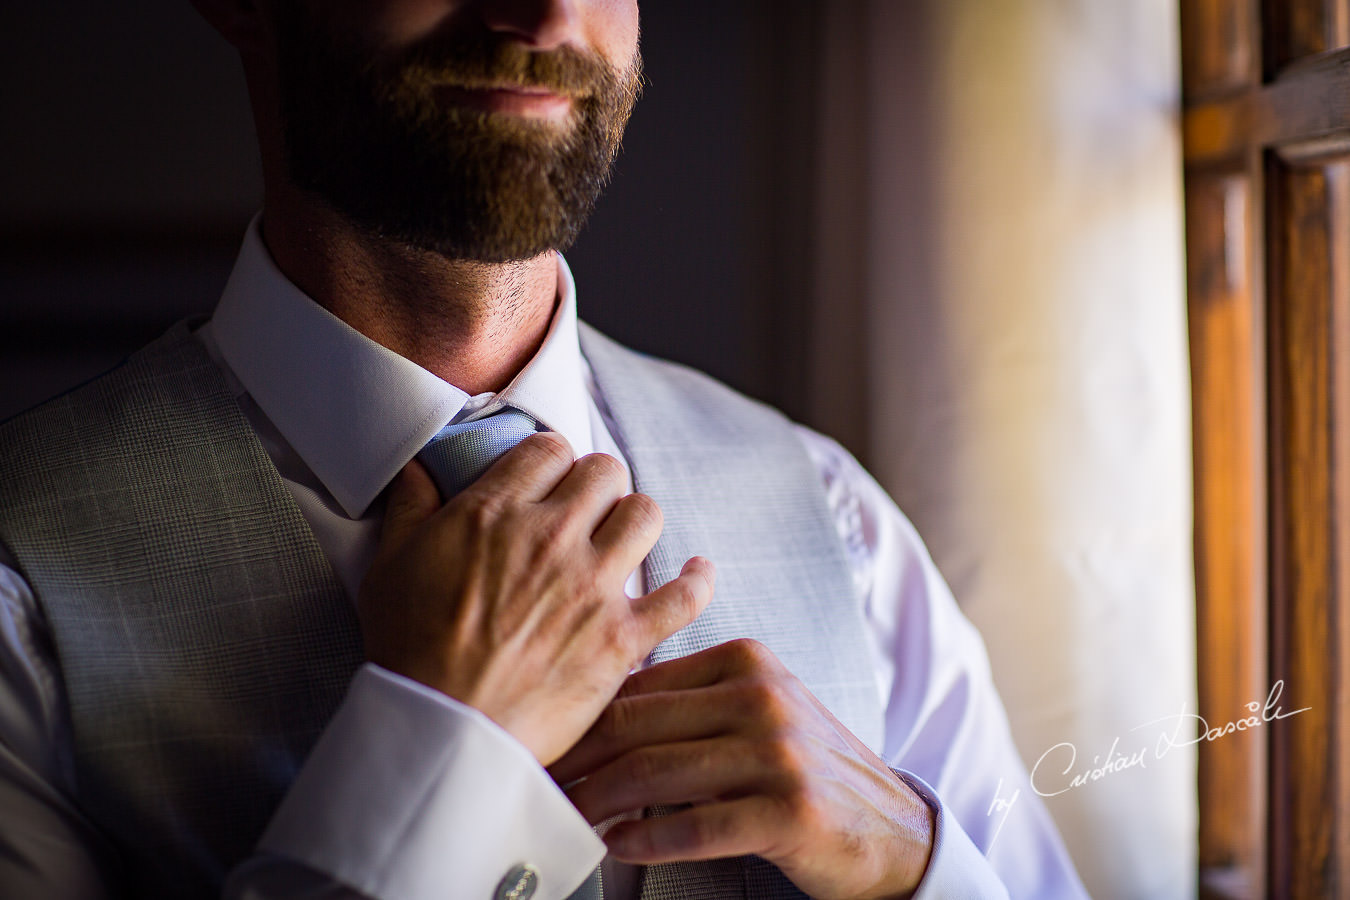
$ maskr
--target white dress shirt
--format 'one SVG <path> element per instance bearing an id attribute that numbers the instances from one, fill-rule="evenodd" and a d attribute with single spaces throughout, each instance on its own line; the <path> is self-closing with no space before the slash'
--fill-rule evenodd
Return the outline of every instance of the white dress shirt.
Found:
<path id="1" fill-rule="evenodd" d="M 527 862 L 539 872 L 538 900 L 564 899 L 604 857 L 604 845 L 528 751 L 484 715 L 414 681 L 367 663 L 355 675 L 347 695 L 263 835 L 256 853 L 233 872 L 225 893 L 232 898 L 491 898 L 508 869 Z M 275 267 L 254 221 L 213 318 L 198 331 L 351 598 L 371 560 L 383 514 L 380 494 L 400 469 L 444 424 L 488 415 L 506 404 L 521 409 L 567 439 L 577 455 L 601 451 L 623 460 L 578 343 L 574 283 L 559 256 L 559 301 L 548 335 L 535 357 L 501 393 L 471 396 L 360 334 L 307 297 Z M 1077 897 L 1086 896 L 1012 744 L 981 640 L 959 611 L 912 527 L 881 489 L 840 446 L 803 427 L 797 432 L 818 470 L 854 569 L 885 718 L 884 746 L 876 749 L 938 809 L 937 838 L 919 897 Z M 112 849 L 79 812 L 71 752 L 70 723 L 51 640 L 31 591 L 0 546 L 0 895 L 95 898 L 110 894 Z M 639 870 L 605 859 L 606 900 L 635 898 Z M 634 572 L 628 590 L 640 592 L 640 576 Z M 994 806 L 1019 793 L 1007 812 Z"/>

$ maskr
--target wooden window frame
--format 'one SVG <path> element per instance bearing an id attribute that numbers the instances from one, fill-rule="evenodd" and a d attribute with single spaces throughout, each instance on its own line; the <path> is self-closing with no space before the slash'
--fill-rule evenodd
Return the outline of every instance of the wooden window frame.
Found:
<path id="1" fill-rule="evenodd" d="M 1222 724 L 1281 684 L 1280 706 L 1302 711 L 1244 736 L 1202 743 L 1199 761 L 1199 884 L 1201 897 L 1350 897 L 1350 458 L 1350 0 L 1182 0 L 1183 116 L 1195 475 L 1198 685 L 1201 716 Z"/>

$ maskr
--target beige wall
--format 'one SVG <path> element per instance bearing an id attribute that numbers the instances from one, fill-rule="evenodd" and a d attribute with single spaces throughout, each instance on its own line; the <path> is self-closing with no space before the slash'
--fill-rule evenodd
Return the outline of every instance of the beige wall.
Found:
<path id="1" fill-rule="evenodd" d="M 1172 0 L 937 0 L 876 2 L 832 5 L 827 83 L 862 78 L 862 141 L 826 128 L 818 308 L 824 309 L 816 347 L 815 410 L 845 435 L 855 434 L 872 469 L 915 521 L 967 613 L 983 631 L 1020 750 L 1029 766 L 1061 741 L 1076 745 L 1080 770 L 1120 739 L 1118 753 L 1154 746 L 1161 728 L 1151 721 L 1194 709 L 1188 419 L 1181 215 L 1176 12 Z M 1169 898 L 1194 894 L 1194 755 L 1181 749 L 1045 801 L 1095 897 Z M 862 423 L 828 406 L 841 365 L 859 368 Z M 840 305 L 840 285 L 862 299 Z M 859 114 L 835 108 L 835 125 Z"/>

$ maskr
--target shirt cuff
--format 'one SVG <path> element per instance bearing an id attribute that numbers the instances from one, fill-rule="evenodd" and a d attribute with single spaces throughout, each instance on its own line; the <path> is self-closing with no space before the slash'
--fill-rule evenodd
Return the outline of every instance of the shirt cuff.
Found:
<path id="1" fill-rule="evenodd" d="M 321 736 L 264 833 L 257 851 L 302 863 L 378 900 L 441 900 L 448 896 L 490 899 L 508 873 L 525 864 L 537 873 L 536 900 L 563 898 L 585 880 L 604 856 L 605 846 L 530 752 L 483 714 L 421 684 L 369 663 L 358 671 L 339 710 Z"/>
<path id="2" fill-rule="evenodd" d="M 978 849 L 928 784 L 908 771 L 893 769 L 896 775 L 935 811 L 936 822 L 933 847 L 925 873 L 913 896 L 914 900 L 1008 900 L 1008 892 L 985 855 Z"/>

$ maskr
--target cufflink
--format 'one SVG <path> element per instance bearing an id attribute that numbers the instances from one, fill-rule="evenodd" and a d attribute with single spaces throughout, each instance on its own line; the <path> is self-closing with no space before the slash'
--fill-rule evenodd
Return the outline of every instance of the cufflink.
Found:
<path id="1" fill-rule="evenodd" d="M 493 900 L 529 900 L 537 890 L 539 877 L 538 872 L 534 867 L 526 863 L 515 865 L 499 882 Z"/>

